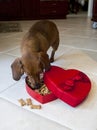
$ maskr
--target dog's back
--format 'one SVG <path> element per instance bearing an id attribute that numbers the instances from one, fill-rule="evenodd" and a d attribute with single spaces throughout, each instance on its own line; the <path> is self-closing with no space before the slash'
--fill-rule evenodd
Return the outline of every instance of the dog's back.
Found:
<path id="1" fill-rule="evenodd" d="M 41 33 L 44 37 L 48 38 L 47 39 L 50 43 L 55 40 L 57 40 L 55 39 L 59 37 L 59 33 L 56 25 L 54 25 L 56 24 L 51 21 L 45 20 L 41 20 L 43 21 L 40 21 L 36 23 L 31 27 L 29 31 L 31 33 L 29 34 L 34 34 L 38 32 L 39 33 Z"/>
<path id="2" fill-rule="evenodd" d="M 59 42 L 59 34 L 56 24 L 51 21 L 46 20 L 42 20 L 42 21 L 37 22 L 33 25 L 25 36 L 22 43 L 22 51 L 25 45 L 27 50 L 28 43 L 31 48 L 32 49 L 34 49 L 31 51 L 47 51 L 50 46 L 54 46 L 52 45 L 55 44 Z"/>

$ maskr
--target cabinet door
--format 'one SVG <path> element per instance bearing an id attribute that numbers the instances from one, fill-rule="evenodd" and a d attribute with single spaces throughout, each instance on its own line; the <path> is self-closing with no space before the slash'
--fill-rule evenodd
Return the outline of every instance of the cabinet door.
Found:
<path id="1" fill-rule="evenodd" d="M 44 18 L 46 17 L 47 18 L 66 18 L 66 16 L 68 13 L 68 8 L 69 6 L 68 7 L 68 3 L 69 5 L 68 0 L 56 0 L 58 1 L 52 0 L 46 0 L 48 1 L 44 0 L 40 0 L 40 9 L 39 13 L 40 11 L 40 16 Z"/>
<path id="2" fill-rule="evenodd" d="M 37 17 L 37 10 L 38 4 L 38 0 L 21 0 L 21 9 L 22 19 L 35 19 L 33 18 Z"/>
<path id="3" fill-rule="evenodd" d="M 11 20 L 17 17 L 19 13 L 18 14 L 19 3 L 18 5 L 19 0 L 0 0 L 0 20 Z"/>
<path id="4" fill-rule="evenodd" d="M 93 3 L 93 19 L 92 17 L 93 21 L 97 21 L 97 0 L 94 0 Z"/>

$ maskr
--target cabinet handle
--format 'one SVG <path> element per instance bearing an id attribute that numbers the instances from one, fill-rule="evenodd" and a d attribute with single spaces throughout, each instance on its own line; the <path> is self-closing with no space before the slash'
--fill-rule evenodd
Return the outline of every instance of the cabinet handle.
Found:
<path id="1" fill-rule="evenodd" d="M 52 13 L 56 13 L 56 10 L 53 10 Z"/>
<path id="2" fill-rule="evenodd" d="M 54 6 L 57 4 L 55 3 L 51 4 Z"/>

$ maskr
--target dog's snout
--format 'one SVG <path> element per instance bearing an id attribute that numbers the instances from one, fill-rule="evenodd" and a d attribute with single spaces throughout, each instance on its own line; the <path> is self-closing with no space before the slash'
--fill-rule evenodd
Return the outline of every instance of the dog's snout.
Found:
<path id="1" fill-rule="evenodd" d="M 35 89 L 38 89 L 42 86 L 38 83 L 35 84 Z"/>
<path id="2" fill-rule="evenodd" d="M 17 78 L 13 77 L 14 80 L 17 81 L 21 78 Z"/>
<path id="3" fill-rule="evenodd" d="M 13 79 L 16 81 L 20 80 L 20 76 L 12 75 Z"/>

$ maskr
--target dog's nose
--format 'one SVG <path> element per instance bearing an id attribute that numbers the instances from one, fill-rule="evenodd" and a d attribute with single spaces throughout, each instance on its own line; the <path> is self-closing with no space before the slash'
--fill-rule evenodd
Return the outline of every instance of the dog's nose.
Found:
<path id="1" fill-rule="evenodd" d="M 35 84 L 35 89 L 38 89 L 42 86 L 38 83 Z"/>

